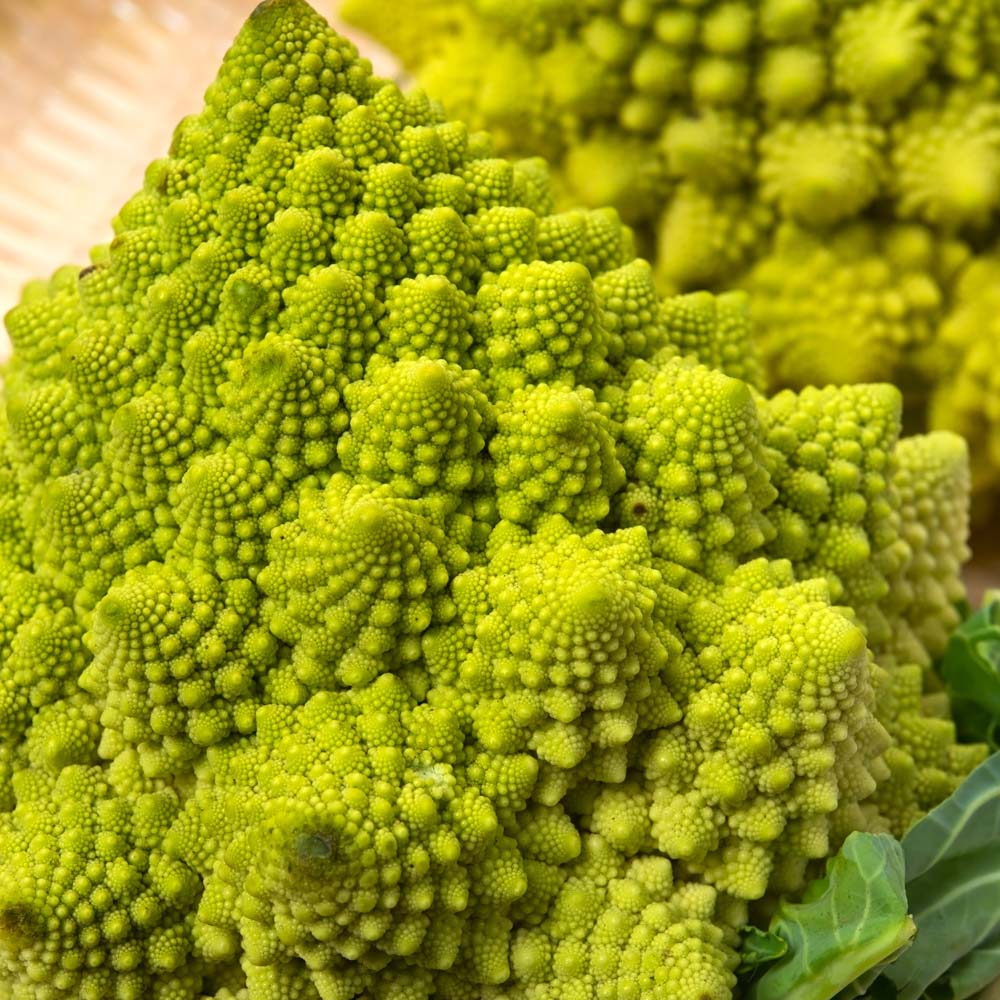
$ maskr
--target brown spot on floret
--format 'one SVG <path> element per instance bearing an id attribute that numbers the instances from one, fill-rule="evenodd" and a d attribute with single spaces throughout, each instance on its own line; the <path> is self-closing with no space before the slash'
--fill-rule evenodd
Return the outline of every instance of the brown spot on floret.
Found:
<path id="1" fill-rule="evenodd" d="M 0 938 L 19 946 L 23 946 L 41 937 L 43 932 L 40 918 L 34 909 L 27 903 L 11 903 L 0 908 Z"/>

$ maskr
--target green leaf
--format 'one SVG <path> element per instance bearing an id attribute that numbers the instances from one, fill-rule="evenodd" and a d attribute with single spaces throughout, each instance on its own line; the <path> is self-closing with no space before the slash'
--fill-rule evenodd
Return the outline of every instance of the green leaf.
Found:
<path id="1" fill-rule="evenodd" d="M 854 833 L 846 840 L 840 852 L 828 863 L 826 877 L 811 886 L 806 901 L 796 904 L 782 903 L 771 923 L 770 931 L 788 942 L 787 954 L 769 967 L 749 991 L 750 1000 L 830 1000 L 845 991 L 844 996 L 859 996 L 873 977 L 872 972 L 908 946 L 915 929 L 907 911 L 902 847 L 893 837 L 883 834 Z M 851 983 L 863 982 L 851 992 Z"/>
<path id="2" fill-rule="evenodd" d="M 897 1000 L 898 995 L 894 987 L 889 980 L 878 974 L 878 970 L 874 970 L 874 980 L 864 993 L 864 1000 Z"/>
<path id="3" fill-rule="evenodd" d="M 744 976 L 757 973 L 761 967 L 777 960 L 788 952 L 788 942 L 777 934 L 754 927 L 745 927 L 743 933 L 739 965 L 737 975 Z"/>
<path id="4" fill-rule="evenodd" d="M 987 594 L 982 608 L 969 617 L 952 633 L 938 669 L 947 685 L 952 703 L 953 716 L 963 739 L 988 742 L 996 749 L 1000 722 L 1000 596 L 993 592 Z"/>
<path id="5" fill-rule="evenodd" d="M 1000 929 L 1000 754 L 994 754 L 971 773 L 956 792 L 910 829 L 903 840 L 906 868 L 906 892 L 918 931 L 917 944 L 883 972 L 898 990 L 900 1000 L 917 1000 L 936 982 L 946 979 L 956 1000 L 974 993 L 981 978 L 995 967 Z"/>
<path id="6" fill-rule="evenodd" d="M 995 935 L 994 940 L 978 947 L 956 963 L 948 972 L 949 1000 L 964 1000 L 977 994 L 1000 977 L 1000 936 Z"/>

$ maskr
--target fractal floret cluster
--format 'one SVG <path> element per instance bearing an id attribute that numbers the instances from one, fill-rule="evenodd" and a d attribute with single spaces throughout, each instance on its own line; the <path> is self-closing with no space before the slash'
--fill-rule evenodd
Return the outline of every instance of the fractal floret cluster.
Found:
<path id="1" fill-rule="evenodd" d="M 1000 422 L 991 380 L 1000 340 L 996 329 L 961 329 L 970 260 L 996 252 L 994 235 L 1000 214 L 1000 7 L 999 0 L 382 0 L 343 0 L 344 15 L 387 44 L 451 112 L 495 133 L 501 152 L 546 155 L 556 167 L 562 202 L 615 205 L 655 251 L 660 287 L 679 290 L 743 285 L 753 291 L 760 345 L 775 384 L 787 386 L 889 380 L 906 387 L 913 413 L 971 438 L 977 492 L 1000 489 Z"/>
<path id="2" fill-rule="evenodd" d="M 926 670 L 953 625 L 970 495 L 964 443 L 948 433 L 900 439 L 900 393 L 885 384 L 760 395 L 742 293 L 657 298 L 652 274 L 614 210 L 553 211 L 544 163 L 495 158 L 488 137 L 447 119 L 436 104 L 384 81 L 301 0 L 265 0 L 248 19 L 198 113 L 184 120 L 88 267 L 67 267 L 29 286 L 6 320 L 16 352 L 6 368 L 0 479 L 0 991 L 3 1000 L 570 1000 L 729 1000 L 748 904 L 798 890 L 851 830 L 902 830 L 954 788 L 984 751 L 959 744 Z"/>

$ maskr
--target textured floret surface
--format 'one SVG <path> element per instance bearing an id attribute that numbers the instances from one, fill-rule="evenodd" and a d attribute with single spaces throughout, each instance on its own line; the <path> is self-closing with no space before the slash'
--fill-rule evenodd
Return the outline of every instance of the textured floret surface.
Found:
<path id="1" fill-rule="evenodd" d="M 953 624 L 969 514 L 968 454 L 956 435 L 900 438 L 900 393 L 885 384 L 760 396 L 745 294 L 657 296 L 650 266 L 636 257 L 631 233 L 612 208 L 555 212 L 544 163 L 496 158 L 488 137 L 447 119 L 436 103 L 384 81 L 301 0 L 265 0 L 248 19 L 197 113 L 186 119 L 87 267 L 65 267 L 28 287 L 6 320 L 14 345 L 0 430 L 0 999 L 21 1000 L 730 1000 L 749 904 L 799 890 L 851 830 L 902 830 L 955 787 L 983 750 L 962 746 L 926 672 Z"/>

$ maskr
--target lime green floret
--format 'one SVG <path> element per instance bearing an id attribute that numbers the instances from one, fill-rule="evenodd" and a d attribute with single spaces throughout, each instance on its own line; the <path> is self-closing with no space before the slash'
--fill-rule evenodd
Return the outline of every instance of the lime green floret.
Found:
<path id="1" fill-rule="evenodd" d="M 595 526 L 609 514 L 611 498 L 624 484 L 625 472 L 617 458 L 611 424 L 596 406 L 593 393 L 589 388 L 572 389 L 542 384 L 517 390 L 498 406 L 497 431 L 490 446 L 500 516 L 515 523 L 529 525 L 548 514 L 562 514 L 579 527 Z"/>
<path id="2" fill-rule="evenodd" d="M 772 383 L 778 387 L 883 380 L 909 386 L 909 406 L 931 426 L 967 433 L 975 415 L 995 440 L 998 416 L 961 403 L 985 380 L 987 350 L 975 336 L 958 350 L 942 351 L 953 316 L 961 314 L 959 283 L 970 258 L 991 259 L 1000 209 L 1000 97 L 993 74 L 1000 54 L 1000 5 L 994 0 L 860 0 L 849 5 L 828 0 L 629 0 L 625 2 L 500 4 L 478 0 L 346 0 L 343 16 L 387 45 L 449 111 L 493 131 L 504 154 L 545 154 L 556 168 L 558 201 L 566 205 L 615 205 L 636 229 L 640 245 L 654 255 L 658 281 L 664 290 L 747 288 L 753 292 L 763 358 Z M 976 491 L 995 494 L 999 463 L 994 446 L 973 453 Z M 927 405 L 930 390 L 958 380 L 945 402 Z"/>
<path id="3" fill-rule="evenodd" d="M 260 711 L 256 743 L 218 748 L 209 756 L 214 780 L 200 787 L 166 840 L 167 853 L 181 860 L 193 859 L 205 839 L 223 845 L 225 858 L 204 865 L 205 888 L 193 929 L 200 948 L 215 961 L 236 960 L 243 951 L 256 965 L 271 965 L 309 955 L 319 983 L 355 973 L 395 957 L 422 969 L 450 968 L 464 951 L 481 983 L 505 980 L 506 966 L 493 967 L 482 935 L 504 933 L 505 920 L 495 925 L 490 917 L 525 892 L 524 856 L 546 849 L 526 834 L 519 845 L 502 831 L 498 811 L 524 808 L 538 767 L 527 755 L 494 755 L 485 774 L 465 751 L 467 733 L 460 716 L 446 708 L 418 703 L 400 679 L 387 674 L 362 691 L 318 694 L 299 709 L 273 705 Z M 580 841 L 567 819 L 560 861 L 577 855 Z"/>
<path id="4" fill-rule="evenodd" d="M 716 370 L 693 364 L 693 358 L 661 357 L 650 364 L 639 362 L 629 371 L 632 378 L 623 403 L 622 438 L 629 481 L 618 505 L 622 523 L 643 525 L 649 533 L 655 555 L 686 567 L 701 568 L 707 575 L 724 579 L 742 556 L 760 548 L 775 532 L 764 512 L 775 496 L 761 453 L 757 406 L 747 385 Z"/>
<path id="5" fill-rule="evenodd" d="M 127 762 L 113 774 L 96 767 L 66 766 L 55 780 L 39 770 L 24 770 L 14 779 L 18 803 L 0 831 L 0 884 L 3 888 L 0 906 L 0 956 L 9 996 L 75 996 L 84 999 L 195 996 L 202 978 L 202 964 L 194 955 L 190 911 L 200 891 L 199 878 L 189 867 L 165 855 L 162 838 L 180 810 L 177 794 L 170 789 L 146 789 L 127 772 Z"/>
<path id="6" fill-rule="evenodd" d="M 968 520 L 969 454 L 953 434 L 900 438 L 900 393 L 886 384 L 763 395 L 745 293 L 658 296 L 651 266 L 635 256 L 632 231 L 610 207 L 556 212 L 544 162 L 497 158 L 489 137 L 448 119 L 434 101 L 384 81 L 301 0 L 264 0 L 249 17 L 198 113 L 186 118 L 87 266 L 29 285 L 7 321 L 14 344 L 0 417 L 0 1000 L 731 1000 L 749 904 L 801 892 L 813 869 L 854 830 L 903 830 L 955 788 L 985 748 L 961 745 L 926 672 L 954 619 Z M 722 95 L 735 82 L 722 63 L 753 27 L 735 8 L 704 34 L 721 56 L 699 85 Z M 578 5 L 546 0 L 544 21 L 481 1 L 540 45 L 577 22 Z M 608 16 L 587 31 L 592 49 L 622 66 L 633 37 Z M 564 48 L 584 103 L 593 66 Z M 666 57 L 653 51 L 636 72 L 647 87 Z M 769 32 L 802 16 L 794 5 L 775 6 Z M 898 260 L 917 266 L 921 242 L 899 239 Z M 745 141 L 720 111 L 718 141 Z M 736 155 L 718 166 L 719 184 L 740 170 Z M 671 39 L 686 31 L 684 17 L 661 25 Z"/>
<path id="7" fill-rule="evenodd" d="M 756 899 L 765 885 L 796 886 L 809 859 L 827 857 L 839 811 L 854 808 L 874 791 L 883 768 L 881 754 L 889 742 L 876 716 L 868 651 L 861 630 L 829 604 L 828 589 L 819 579 L 797 584 L 788 563 L 757 560 L 743 565 L 720 592 L 709 589 L 689 608 L 680 625 L 690 647 L 680 665 L 685 725 L 667 729 L 650 740 L 642 758 L 642 772 L 649 808 L 648 835 L 671 857 L 682 858 L 709 883 L 741 899 Z"/>
<path id="8" fill-rule="evenodd" d="M 373 378 L 349 385 L 346 396 L 352 411 L 350 430 L 338 441 L 338 453 L 347 472 L 391 485 L 399 495 L 417 497 L 433 490 L 454 496 L 481 488 L 486 473 L 485 436 L 495 422 L 492 407 L 482 391 L 477 374 L 442 361 L 425 358 L 372 367 Z"/>

